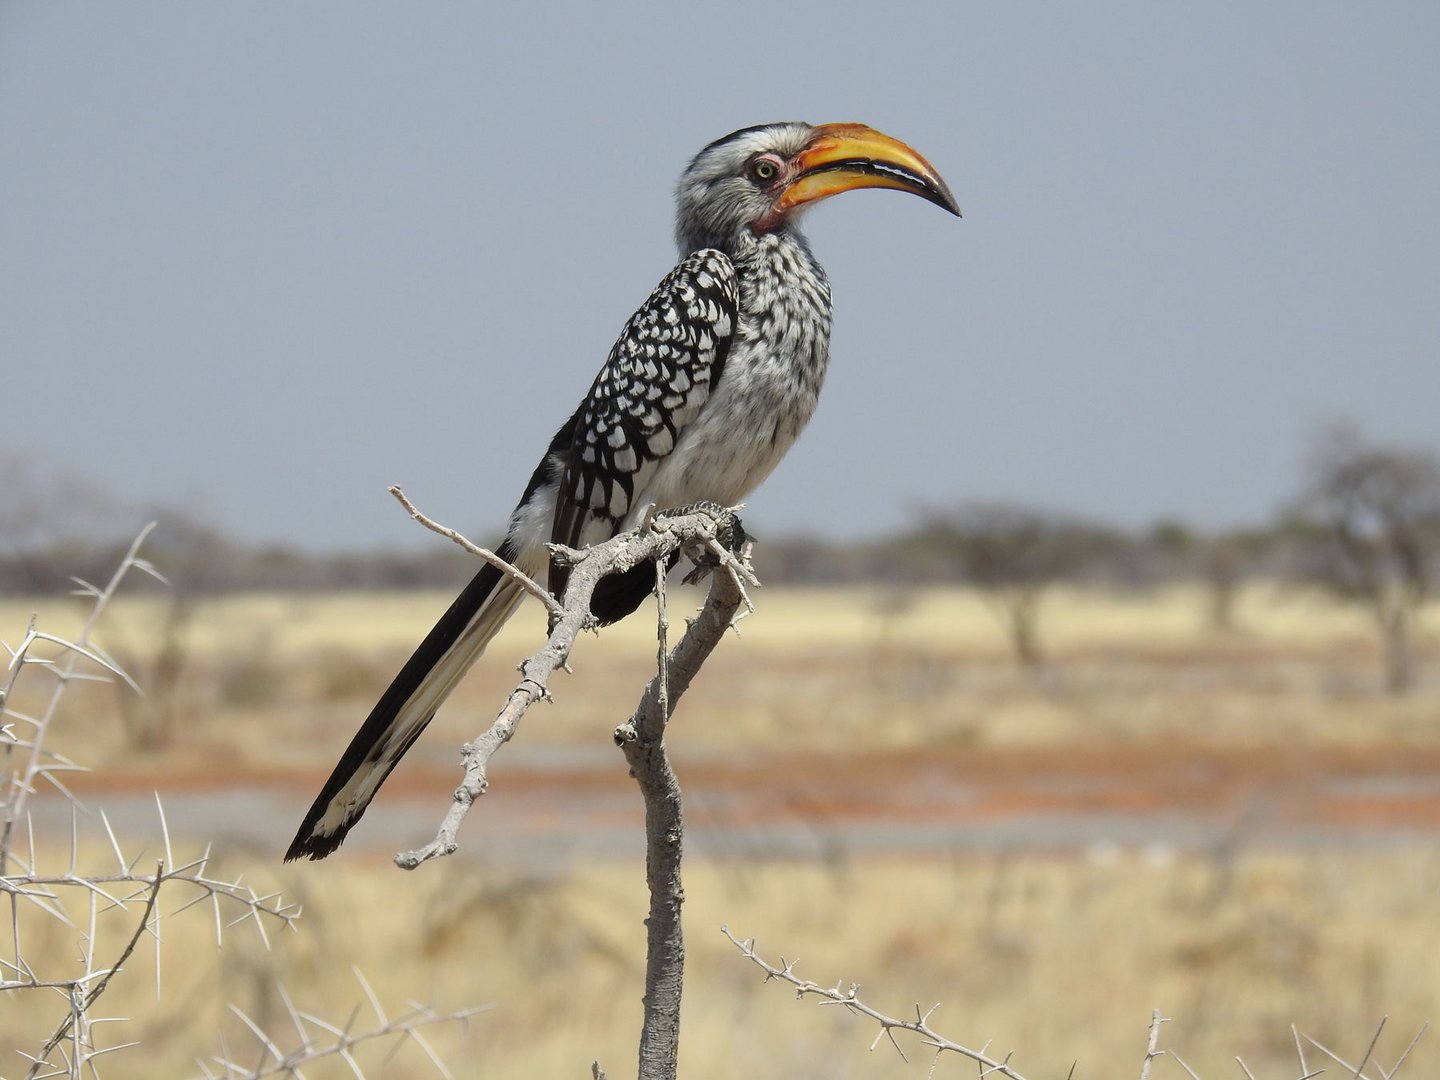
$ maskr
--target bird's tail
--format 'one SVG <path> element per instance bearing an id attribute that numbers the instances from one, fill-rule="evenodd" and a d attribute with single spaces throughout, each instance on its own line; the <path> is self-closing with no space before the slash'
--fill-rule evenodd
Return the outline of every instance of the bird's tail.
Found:
<path id="1" fill-rule="evenodd" d="M 520 583 L 487 563 L 448 609 L 399 672 L 358 731 L 304 819 L 284 858 L 289 861 L 301 858 L 320 859 L 334 851 L 363 813 L 380 786 L 430 721 L 435 712 L 515 610 L 524 594 Z M 502 557 L 512 557 L 502 546 Z"/>

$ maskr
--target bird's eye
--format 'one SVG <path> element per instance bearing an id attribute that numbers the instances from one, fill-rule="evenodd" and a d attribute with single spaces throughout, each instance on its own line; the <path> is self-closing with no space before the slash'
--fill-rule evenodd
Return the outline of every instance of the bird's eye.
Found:
<path id="1" fill-rule="evenodd" d="M 750 165 L 749 171 L 752 179 L 762 184 L 768 183 L 774 180 L 779 173 L 779 164 L 771 158 L 761 158 L 754 160 Z"/>

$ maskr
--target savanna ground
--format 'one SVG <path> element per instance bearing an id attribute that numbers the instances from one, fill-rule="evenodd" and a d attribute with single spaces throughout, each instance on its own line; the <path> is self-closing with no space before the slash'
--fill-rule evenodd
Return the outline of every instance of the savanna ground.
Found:
<path id="1" fill-rule="evenodd" d="M 931 1024 L 954 1040 L 1004 1055 L 1029 1079 L 1138 1077 L 1152 1008 L 1173 1018 L 1161 1035 L 1203 1078 L 1241 1077 L 1237 1053 L 1260 1080 L 1299 1076 L 1291 1024 L 1357 1061 L 1383 1015 L 1391 1017 L 1379 1053 L 1388 1066 L 1423 1022 L 1440 1017 L 1440 663 L 1433 636 L 1421 637 L 1421 683 L 1408 699 L 1385 696 L 1367 623 L 1317 598 L 1256 585 L 1243 595 L 1232 633 L 1208 629 L 1200 592 L 1055 594 L 1041 623 L 1051 662 L 1040 675 L 1016 670 L 993 615 L 968 591 L 758 591 L 758 611 L 710 661 L 672 724 L 672 757 L 687 794 L 687 978 L 680 1075 L 687 1077 L 927 1077 L 933 1055 L 902 1035 L 907 1064 L 864 1021 L 764 982 L 718 930 L 724 922 L 771 960 L 800 957 L 799 974 L 825 984 L 855 980 L 865 1001 L 894 1015 L 940 1002 Z M 584 1077 L 595 1057 L 616 1077 L 633 1070 L 642 990 L 645 904 L 639 798 L 610 739 L 653 666 L 654 624 L 643 616 L 580 643 L 553 705 L 534 710 L 491 767 L 491 788 L 462 830 L 462 853 L 407 874 L 390 866 L 390 854 L 430 838 L 458 776 L 457 744 L 484 728 L 544 626 L 537 608 L 521 614 L 457 693 L 341 851 L 323 864 L 279 864 L 299 816 L 385 682 L 450 597 L 359 594 L 339 597 L 248 597 L 202 602 L 179 632 L 174 688 L 129 705 L 140 726 L 169 717 L 164 745 L 139 749 L 125 739 L 116 688 L 91 683 L 71 689 L 54 744 L 97 770 L 72 784 L 87 805 L 105 807 L 132 850 L 161 848 L 152 792 L 161 793 L 178 856 L 213 842 L 220 870 L 303 902 L 305 917 L 266 950 L 248 927 L 231 927 L 221 952 L 203 909 L 166 919 L 159 1002 L 152 953 L 142 949 L 105 996 L 105 1014 L 133 1018 L 114 1039 L 142 1044 L 105 1059 L 105 1077 L 194 1076 L 224 1030 L 236 1058 L 261 1060 L 224 1004 L 234 1002 L 284 1043 L 288 1024 L 274 989 L 341 1024 L 362 996 L 351 967 L 361 970 L 388 1007 L 419 998 L 445 1008 L 493 1004 L 466 1024 L 427 1032 L 458 1077 Z M 146 684 L 170 682 L 152 663 L 163 601 L 118 603 L 98 636 Z M 0 1003 L 0 1074 L 24 1073 L 12 1051 L 53 1025 L 61 1006 L 33 991 Z M 52 795 L 36 808 L 40 840 L 68 858 L 69 810 Z M 1440 1033 L 1422 1038 L 1402 1077 L 1440 1076 Z M 0 603 L 0 634 L 19 638 L 35 603 Z M 74 940 L 55 925 L 26 951 L 70 956 Z M 79 621 L 52 601 L 41 605 L 42 628 L 64 635 Z M 423 1075 L 423 1060 L 407 1055 L 367 1075 Z M 974 1063 L 947 1055 L 933 1076 L 973 1077 Z M 101 830 L 86 827 L 97 863 L 109 851 Z M 1162 1057 L 1155 1080 L 1185 1075 Z M 306 1075 L 351 1075 L 340 1061 Z"/>

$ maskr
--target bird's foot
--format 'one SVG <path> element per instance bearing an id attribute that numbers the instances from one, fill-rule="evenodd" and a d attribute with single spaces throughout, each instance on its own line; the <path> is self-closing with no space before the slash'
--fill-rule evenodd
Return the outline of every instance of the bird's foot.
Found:
<path id="1" fill-rule="evenodd" d="M 664 519 L 702 513 L 714 519 L 716 526 L 713 540 L 690 546 L 683 552 L 695 566 L 682 580 L 687 584 L 697 583 L 719 566 L 729 566 L 753 582 L 753 576 L 747 568 L 752 539 L 745 530 L 736 509 L 707 500 L 669 509 L 653 516 L 654 526 L 663 526 Z"/>

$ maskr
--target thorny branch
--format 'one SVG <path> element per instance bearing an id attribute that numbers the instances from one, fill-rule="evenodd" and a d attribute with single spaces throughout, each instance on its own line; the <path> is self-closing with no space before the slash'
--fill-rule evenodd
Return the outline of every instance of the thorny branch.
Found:
<path id="1" fill-rule="evenodd" d="M 264 919 L 272 918 L 289 928 L 300 910 L 281 901 L 278 894 L 263 896 L 238 882 L 207 877 L 208 852 L 184 865 L 176 862 L 163 812 L 159 815 L 165 850 L 151 874 L 135 870 L 139 857 L 127 857 L 103 812 L 99 815 L 117 865 L 111 874 L 82 871 L 78 802 L 55 774 L 84 768 L 45 745 L 67 687 L 80 679 L 118 678 L 138 690 L 126 674 L 92 639 L 92 633 L 128 571 L 139 570 L 165 580 L 138 552 L 154 525 L 142 530 L 103 589 L 78 580 L 79 593 L 92 599 L 91 611 L 80 635 L 73 642 L 39 631 L 33 618 L 22 641 L 9 651 L 9 675 L 0 691 L 1 744 L 6 776 L 0 788 L 0 896 L 9 906 L 10 946 L 0 964 L 0 993 L 40 989 L 60 993 L 66 1010 L 36 1054 L 23 1054 L 30 1062 L 28 1077 L 98 1075 L 96 1059 L 122 1046 L 97 1046 L 93 1031 L 103 1021 L 91 1015 L 93 1008 L 148 933 L 155 941 L 158 993 L 162 889 L 168 898 L 184 883 L 199 891 L 176 912 L 209 900 L 214 910 L 217 946 L 226 926 L 251 920 L 268 947 Z M 68 864 L 62 872 L 42 872 L 27 801 L 43 779 L 73 806 Z M 81 972 L 58 977 L 35 968 L 24 948 L 30 912 L 77 929 Z M 39 670 L 55 681 L 40 710 L 34 716 L 15 709 L 13 694 L 24 673 Z M 109 963 L 101 956 L 107 911 L 129 919 Z M 35 654 L 40 642 L 61 647 L 60 659 Z M 88 899 L 88 923 L 72 917 L 75 908 Z M 81 660 L 102 669 L 100 676 L 82 670 Z M 27 727 L 24 738 L 15 729 Z"/>
<path id="2" fill-rule="evenodd" d="M 755 952 L 754 939 L 737 939 L 726 925 L 721 927 L 722 934 L 765 973 L 765 981 L 778 980 L 795 987 L 797 999 L 810 995 L 822 998 L 822 1004 L 835 1004 L 878 1023 L 880 1030 L 871 1045 L 872 1051 L 884 1038 L 908 1061 L 894 1034 L 906 1030 L 918 1036 L 923 1045 L 934 1048 L 936 1062 L 948 1051 L 977 1062 L 980 1078 L 995 1076 L 1016 1080 L 1025 1080 L 1010 1064 L 1010 1054 L 999 1060 L 988 1055 L 989 1043 L 976 1051 L 939 1035 L 928 1023 L 938 1005 L 922 1012 L 917 1004 L 915 1019 L 900 1019 L 881 1012 L 858 998 L 858 985 L 838 983 L 828 988 L 800 977 L 794 971 L 797 961 L 780 958 L 781 966 L 773 966 Z M 1302 1038 L 1341 1066 L 1352 1080 L 1395 1080 L 1429 1025 L 1422 1026 L 1389 1070 L 1380 1065 L 1375 1053 L 1387 1018 L 1382 1020 L 1358 1065 L 1353 1065 L 1320 1043 L 1292 1028 L 1301 1072 L 1294 1080 L 1313 1080 L 1325 1071 L 1307 1066 Z M 1160 1026 L 1169 1021 L 1156 1009 L 1151 1016 L 1147 1046 L 1140 1073 L 1140 1080 L 1150 1080 L 1154 1060 L 1169 1056 L 1191 1080 L 1200 1080 L 1200 1076 L 1173 1050 L 1159 1048 Z M 1242 1059 L 1235 1059 L 1246 1080 L 1257 1080 Z M 1363 1071 L 1371 1065 L 1375 1075 Z"/>
<path id="3" fill-rule="evenodd" d="M 122 972 L 146 934 L 154 939 L 157 957 L 162 939 L 160 893 L 170 896 L 176 887 L 187 885 L 199 892 L 173 910 L 172 915 L 208 901 L 213 910 L 217 948 L 227 927 L 252 921 L 266 947 L 270 941 L 263 920 L 269 917 L 288 929 L 299 916 L 299 907 L 283 902 L 278 893 L 263 895 L 238 882 L 208 876 L 209 852 L 184 864 L 175 864 L 162 811 L 161 822 L 166 851 L 151 874 L 134 870 L 136 859 L 125 857 L 103 813 L 101 817 L 118 867 L 114 873 L 81 873 L 77 868 L 80 841 L 77 821 L 72 820 L 71 852 L 67 871 L 51 874 L 37 872 L 34 838 L 27 854 L 10 853 L 19 872 L 0 877 L 0 893 L 9 898 L 14 959 L 0 959 L 0 991 L 58 990 L 66 1001 L 66 1011 L 40 1050 L 31 1057 L 30 1077 L 57 1075 L 51 1056 L 57 1050 L 67 1054 L 70 1076 L 94 1058 L 119 1047 L 97 1047 L 92 1037 L 90 1011 L 116 974 Z M 89 898 L 89 924 L 80 941 L 83 972 L 59 979 L 42 975 L 25 959 L 21 939 L 22 911 L 27 906 L 51 918 L 73 925 L 64 896 L 78 894 Z M 113 962 L 98 962 L 99 925 L 103 911 L 131 912 L 137 904 L 140 909 Z"/>
<path id="4" fill-rule="evenodd" d="M 885 1038 L 904 1059 L 909 1061 L 895 1036 L 895 1031 L 907 1031 L 918 1035 L 923 1045 L 933 1048 L 937 1059 L 945 1052 L 952 1052 L 975 1061 L 980 1067 L 980 1077 L 996 1076 L 1016 1080 L 1026 1079 L 1009 1064 L 1009 1053 L 1001 1060 L 988 1055 L 988 1043 L 978 1051 L 945 1038 L 930 1026 L 929 1019 L 939 1005 L 922 1012 L 917 1003 L 915 1019 L 901 1019 L 887 1015 L 867 1004 L 858 997 L 858 985 L 853 983 L 846 987 L 838 981 L 831 989 L 801 978 L 793 972 L 797 961 L 781 959 L 781 967 L 772 966 L 755 952 L 753 939 L 741 940 L 734 937 L 727 925 L 720 930 L 744 956 L 766 972 L 766 981 L 779 980 L 796 987 L 796 997 L 813 995 L 821 998 L 823 1003 L 840 1005 L 850 1012 L 867 1017 L 880 1025 L 880 1030 L 871 1045 L 872 1050 Z"/>
<path id="5" fill-rule="evenodd" d="M 362 1031 L 352 1031 L 357 1016 L 353 1012 L 342 1027 L 296 1007 L 283 987 L 279 988 L 278 996 L 300 1041 L 298 1049 L 284 1052 L 256 1021 L 233 1004 L 228 1007 L 260 1047 L 262 1057 L 260 1063 L 248 1068 L 238 1065 L 228 1047 L 211 1061 L 224 1072 L 214 1073 L 205 1062 L 197 1062 L 204 1077 L 232 1080 L 261 1080 L 270 1077 L 300 1077 L 304 1066 L 333 1057 L 340 1058 L 359 1076 L 358 1066 L 351 1052 L 363 1044 L 393 1036 L 415 1043 L 439 1074 L 448 1079 L 452 1075 L 421 1032 L 421 1028 L 447 1022 L 463 1022 L 491 1007 L 486 1005 L 442 1014 L 431 1006 L 411 1003 L 407 1012 L 394 1017 L 388 1016 L 368 982 L 357 968 L 354 973 L 376 1018 L 376 1026 Z M 324 1033 L 323 1039 L 312 1028 Z"/>
<path id="6" fill-rule="evenodd" d="M 139 557 L 139 550 L 155 526 L 153 522 L 141 529 L 107 584 L 102 589 L 76 578 L 77 594 L 93 598 L 92 608 L 79 636 L 72 642 L 37 632 L 33 620 L 23 641 L 10 651 L 9 669 L 10 677 L 0 698 L 0 746 L 4 747 L 5 770 L 10 780 L 0 790 L 0 816 L 4 822 L 0 835 L 0 874 L 8 871 L 16 824 L 24 818 L 29 797 L 36 791 L 38 781 L 43 778 L 69 798 L 69 791 L 55 778 L 55 772 L 80 768 L 69 760 L 45 749 L 45 738 L 69 683 L 84 676 L 77 670 L 80 659 L 90 660 L 139 691 L 128 675 L 91 641 L 93 631 L 124 578 L 134 569 L 164 580 L 151 564 Z M 56 681 L 38 717 L 18 714 L 10 706 L 12 692 L 23 671 L 36 665 L 47 669 Z M 31 657 L 30 648 L 38 640 L 60 645 L 66 652 L 62 661 Z M 30 737 L 22 740 L 4 720 L 8 719 L 30 725 Z M 18 772 L 9 766 L 16 749 L 28 750 L 23 767 Z"/>
<path id="7" fill-rule="evenodd" d="M 1387 1020 L 1388 1016 L 1382 1019 L 1358 1066 L 1352 1065 L 1327 1047 L 1309 1036 L 1302 1036 L 1306 1041 L 1349 1072 L 1354 1080 L 1371 1080 L 1364 1070 L 1371 1062 Z M 1375 1060 L 1374 1065 L 1380 1080 L 1394 1080 L 1416 1045 L 1429 1027 L 1428 1021 L 1420 1028 L 1392 1067 L 1388 1071 Z M 1300 1050 L 1300 1034 L 1295 1032 L 1298 1053 Z M 1317 1070 L 1309 1076 L 1317 1076 L 1324 1070 Z"/>
<path id="8" fill-rule="evenodd" d="M 78 982 L 71 990 L 71 1008 L 37 1055 L 29 1074 L 34 1077 L 44 1065 L 51 1052 L 73 1031 L 78 1039 L 80 1022 L 108 985 L 112 977 L 125 966 L 144 933 L 150 928 L 163 879 L 163 861 L 157 868 L 146 894 L 145 903 L 139 920 L 117 959 L 109 968 L 97 973 L 98 977 L 86 990 Z M 77 1058 L 81 1057 L 82 1047 L 77 1046 Z"/>

